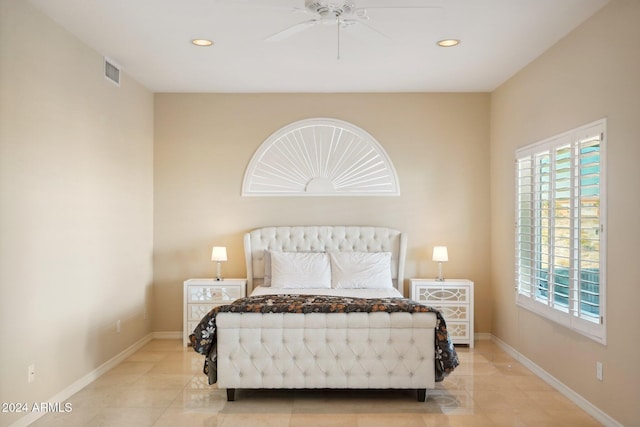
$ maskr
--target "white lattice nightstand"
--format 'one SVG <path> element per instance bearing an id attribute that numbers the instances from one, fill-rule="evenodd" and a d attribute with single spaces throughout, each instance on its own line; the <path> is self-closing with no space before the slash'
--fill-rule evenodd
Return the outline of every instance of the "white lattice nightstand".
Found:
<path id="1" fill-rule="evenodd" d="M 411 293 L 411 299 L 421 303 L 441 310 L 447 325 L 448 330 L 454 344 L 468 344 L 471 349 L 474 345 L 474 305 L 473 282 L 462 279 L 447 279 L 443 281 L 437 281 L 433 279 L 410 279 Z"/>
<path id="2" fill-rule="evenodd" d="M 226 279 L 219 281 L 212 279 L 189 279 L 184 282 L 184 287 L 183 338 L 184 347 L 189 345 L 189 336 L 200 321 L 214 306 L 229 304 L 239 298 L 246 296 L 246 279 Z"/>

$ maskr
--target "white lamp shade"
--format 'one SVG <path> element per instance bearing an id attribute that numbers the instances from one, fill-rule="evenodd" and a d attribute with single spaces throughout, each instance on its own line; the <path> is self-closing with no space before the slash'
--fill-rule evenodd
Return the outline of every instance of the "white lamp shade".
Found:
<path id="1" fill-rule="evenodd" d="M 435 246 L 433 249 L 433 255 L 432 260 L 438 262 L 447 262 L 448 260 L 448 254 L 447 247 L 445 246 Z"/>
<path id="2" fill-rule="evenodd" d="M 216 261 L 220 262 L 227 261 L 227 254 L 226 247 L 213 246 L 212 253 L 211 257 L 212 261 Z"/>

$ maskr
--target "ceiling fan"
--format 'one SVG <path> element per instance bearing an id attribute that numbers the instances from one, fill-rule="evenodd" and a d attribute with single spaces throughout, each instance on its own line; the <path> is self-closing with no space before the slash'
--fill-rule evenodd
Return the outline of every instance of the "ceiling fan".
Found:
<path id="1" fill-rule="evenodd" d="M 395 4 L 386 6 L 365 6 L 359 7 L 356 1 L 338 0 L 304 0 L 304 9 L 298 8 L 293 10 L 302 11 L 311 15 L 311 19 L 300 22 L 277 32 L 265 38 L 265 41 L 272 42 L 280 41 L 310 28 L 320 25 L 334 26 L 337 27 L 338 39 L 338 50 L 339 46 L 340 30 L 357 27 L 370 34 L 390 39 L 390 37 L 366 23 L 369 19 L 368 10 L 373 9 L 401 9 L 409 11 L 413 9 L 441 9 L 443 6 L 427 5 L 420 5 L 416 6 Z"/>

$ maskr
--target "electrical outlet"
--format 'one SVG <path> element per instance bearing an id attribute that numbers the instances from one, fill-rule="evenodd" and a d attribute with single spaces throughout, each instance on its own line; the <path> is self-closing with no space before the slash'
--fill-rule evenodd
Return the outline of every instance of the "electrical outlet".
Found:
<path id="1" fill-rule="evenodd" d="M 599 381 L 603 381 L 603 366 L 602 362 L 598 361 L 596 363 L 596 377 Z"/>
<path id="2" fill-rule="evenodd" d="M 121 320 L 117 320 L 116 325 L 116 332 L 119 333 L 121 332 Z"/>
<path id="3" fill-rule="evenodd" d="M 28 366 L 28 383 L 31 383 L 35 381 L 35 364 L 32 364 Z"/>

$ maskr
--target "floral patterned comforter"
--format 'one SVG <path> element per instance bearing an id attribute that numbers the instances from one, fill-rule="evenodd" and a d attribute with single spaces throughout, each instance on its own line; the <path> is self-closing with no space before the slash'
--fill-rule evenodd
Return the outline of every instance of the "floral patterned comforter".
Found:
<path id="1" fill-rule="evenodd" d="M 241 298 L 228 305 L 218 306 L 211 310 L 201 321 L 190 336 L 191 343 L 195 351 L 206 356 L 204 368 L 204 373 L 208 375 L 210 384 L 217 382 L 216 363 L 216 314 L 221 312 L 244 313 L 327 313 L 376 312 L 435 312 L 437 319 L 435 334 L 435 381 L 440 382 L 460 364 L 456 351 L 448 334 L 445 320 L 438 310 L 405 298 L 354 298 L 330 296 L 298 295 L 264 295 Z"/>

